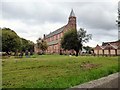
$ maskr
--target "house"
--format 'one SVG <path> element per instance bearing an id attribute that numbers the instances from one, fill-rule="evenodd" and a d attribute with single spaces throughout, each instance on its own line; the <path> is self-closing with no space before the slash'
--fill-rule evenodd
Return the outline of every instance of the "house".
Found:
<path id="1" fill-rule="evenodd" d="M 68 19 L 68 23 L 67 24 L 52 32 L 47 35 L 44 34 L 44 40 L 47 42 L 48 48 L 46 51 L 46 53 L 61 53 L 59 52 L 65 53 L 69 53 L 69 54 L 74 52 L 74 50 L 66 51 L 68 50 L 64 51 L 61 47 L 61 38 L 62 38 L 64 33 L 72 29 L 75 29 L 76 31 L 76 17 L 72 8 L 70 15 Z M 35 47 L 35 52 L 39 52 L 38 48 Z"/>
<path id="2" fill-rule="evenodd" d="M 120 40 L 112 42 L 103 42 L 101 46 L 97 45 L 94 49 L 94 54 L 99 55 L 120 55 Z"/>

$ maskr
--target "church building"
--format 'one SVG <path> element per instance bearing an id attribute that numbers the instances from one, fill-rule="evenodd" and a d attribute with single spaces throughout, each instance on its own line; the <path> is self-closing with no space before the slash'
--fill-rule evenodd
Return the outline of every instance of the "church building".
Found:
<path id="1" fill-rule="evenodd" d="M 76 29 L 76 17 L 74 13 L 73 8 L 71 11 L 68 19 L 68 23 L 67 24 L 52 32 L 47 35 L 44 34 L 44 40 L 47 42 L 48 48 L 46 51 L 46 53 L 60 53 L 62 50 L 63 54 L 65 52 L 69 53 L 74 52 L 73 50 L 69 51 L 63 51 L 63 49 L 61 47 L 61 38 L 63 37 L 64 33 L 72 29 Z M 35 52 L 38 52 L 40 50 L 36 49 L 35 48 Z"/>

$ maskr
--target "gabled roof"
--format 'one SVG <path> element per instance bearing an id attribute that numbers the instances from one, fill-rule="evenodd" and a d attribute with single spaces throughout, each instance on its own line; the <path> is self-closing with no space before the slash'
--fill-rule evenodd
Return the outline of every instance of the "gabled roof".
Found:
<path id="1" fill-rule="evenodd" d="M 112 42 L 104 42 L 103 41 L 102 46 L 105 46 L 109 43 L 113 45 L 117 45 L 117 47 L 120 43 L 120 41 L 114 41 Z"/>
<path id="2" fill-rule="evenodd" d="M 109 42 L 108 44 L 105 44 L 107 45 L 103 48 L 106 49 L 118 49 L 118 46 L 110 44 Z"/>
<path id="3" fill-rule="evenodd" d="M 61 33 L 67 25 L 64 26 L 52 32 L 45 36 L 45 40 L 46 39 L 57 34 Z M 73 9 L 72 9 L 69 17 L 75 17 L 75 15 Z"/>
<path id="4" fill-rule="evenodd" d="M 102 50 L 103 48 L 104 50 L 105 46 L 100 46 Z"/>
<path id="5" fill-rule="evenodd" d="M 56 30 L 45 36 L 45 38 L 48 38 L 57 34 L 61 33 L 64 29 L 66 25 Z"/>
<path id="6" fill-rule="evenodd" d="M 102 46 L 97 45 L 94 49 L 100 50 L 101 49 L 107 49 L 105 50 L 112 49 L 118 49 L 120 46 L 120 41 L 117 41 L 113 42 L 106 42 L 102 44 Z"/>
<path id="7" fill-rule="evenodd" d="M 96 50 L 97 49 L 98 50 L 103 49 L 101 46 L 97 45 L 94 49 Z"/>
<path id="8" fill-rule="evenodd" d="M 69 17 L 75 17 L 75 15 L 73 9 L 72 9 Z"/>

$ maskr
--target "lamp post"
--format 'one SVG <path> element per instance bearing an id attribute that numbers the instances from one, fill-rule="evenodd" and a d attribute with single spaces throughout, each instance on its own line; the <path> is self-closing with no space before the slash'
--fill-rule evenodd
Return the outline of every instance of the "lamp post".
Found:
<path id="1" fill-rule="evenodd" d="M 116 20 L 118 27 L 118 40 L 120 40 L 120 0 L 118 3 L 118 20 Z"/>
<path id="2" fill-rule="evenodd" d="M 120 40 L 120 0 L 118 3 L 118 20 L 116 20 L 118 27 L 118 40 Z M 120 52 L 120 50 L 117 54 L 117 50 L 116 52 L 116 56 L 118 53 L 119 56 Z M 120 49 L 119 45 L 118 48 L 119 49 Z"/>

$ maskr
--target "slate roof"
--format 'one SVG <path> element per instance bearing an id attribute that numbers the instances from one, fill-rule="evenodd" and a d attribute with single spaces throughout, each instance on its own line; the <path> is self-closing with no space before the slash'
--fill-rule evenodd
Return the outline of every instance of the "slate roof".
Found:
<path id="1" fill-rule="evenodd" d="M 120 41 L 116 41 L 112 42 L 106 42 L 104 43 L 103 41 L 102 45 L 103 46 L 101 46 L 97 45 L 94 49 L 97 49 L 98 46 L 102 49 L 108 49 L 109 48 L 114 49 L 118 49 L 120 45 Z"/>
<path id="2" fill-rule="evenodd" d="M 45 36 L 45 39 L 55 35 L 61 33 L 64 29 L 66 25 L 56 30 Z"/>
<path id="3" fill-rule="evenodd" d="M 57 34 L 61 33 L 64 29 L 66 25 L 52 32 L 45 36 L 45 40 L 46 39 Z M 69 17 L 75 17 L 75 15 L 73 9 L 72 9 Z"/>
<path id="4" fill-rule="evenodd" d="M 58 43 L 59 41 L 60 40 L 57 40 L 53 41 L 46 43 L 49 45 L 53 45 Z"/>
<path id="5" fill-rule="evenodd" d="M 108 43 L 114 45 L 118 45 L 120 42 L 120 41 L 115 41 L 111 42 L 104 42 L 103 41 L 102 46 L 106 46 Z"/>
<path id="6" fill-rule="evenodd" d="M 109 42 L 104 48 L 105 49 L 110 49 L 108 48 L 114 49 L 118 49 L 118 46 L 110 44 Z"/>
<path id="7" fill-rule="evenodd" d="M 98 49 L 99 50 L 104 48 L 102 47 L 97 44 L 97 46 L 93 49 Z"/>
<path id="8" fill-rule="evenodd" d="M 73 9 L 72 9 L 69 17 L 75 17 L 75 15 Z"/>

